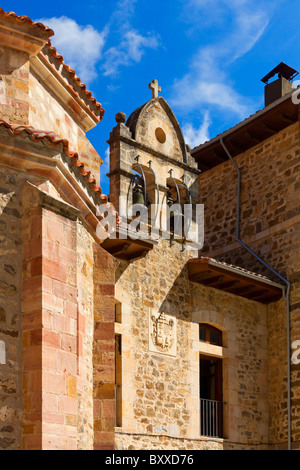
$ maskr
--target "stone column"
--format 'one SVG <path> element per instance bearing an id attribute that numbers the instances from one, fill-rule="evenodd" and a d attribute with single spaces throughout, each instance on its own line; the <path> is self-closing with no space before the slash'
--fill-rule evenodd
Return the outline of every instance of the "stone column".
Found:
<path id="1" fill-rule="evenodd" d="M 27 450 L 31 449 L 54 450 L 77 450 L 77 376 L 78 372 L 77 303 L 76 254 L 76 219 L 79 212 L 70 206 L 50 197 L 33 186 L 25 183 L 23 193 L 24 208 L 22 233 L 23 239 L 23 272 L 22 295 L 23 329 L 23 385 L 24 407 L 23 430 L 23 448 Z"/>
<path id="2" fill-rule="evenodd" d="M 126 139 L 132 139 L 132 135 L 130 129 L 125 125 L 126 117 L 125 113 L 117 113 L 116 118 L 117 125 L 110 134 L 110 138 L 108 142 L 110 146 L 110 171 L 109 175 L 110 179 L 110 200 L 121 217 L 124 217 L 126 213 L 126 205 L 128 192 L 133 174 L 132 173 L 132 167 L 133 159 L 132 150 L 135 155 L 134 149 L 126 141 Z M 130 192 L 128 203 L 130 208 L 132 203 L 131 194 Z M 120 206 L 120 196 L 122 201 Z"/>

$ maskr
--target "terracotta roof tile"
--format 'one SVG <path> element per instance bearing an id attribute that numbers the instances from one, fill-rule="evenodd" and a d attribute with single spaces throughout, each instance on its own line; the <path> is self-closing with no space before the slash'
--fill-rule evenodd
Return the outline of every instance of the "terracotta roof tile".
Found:
<path id="1" fill-rule="evenodd" d="M 39 29 L 48 34 L 48 37 L 53 36 L 54 34 L 53 30 L 50 28 L 41 23 L 32 21 L 30 18 L 24 15 L 18 16 L 20 15 L 18 15 L 12 11 L 6 12 L 1 8 L 0 9 L 0 15 L 7 18 L 12 18 L 16 20 L 18 22 L 24 22 L 33 27 L 39 28 Z"/>
<path id="2" fill-rule="evenodd" d="M 57 52 L 56 48 L 51 43 L 50 37 L 54 35 L 54 31 L 50 28 L 39 22 L 32 21 L 30 18 L 24 15 L 20 16 L 13 12 L 12 11 L 6 12 L 0 7 L 0 16 L 8 18 L 12 18 L 18 22 L 24 22 L 31 26 L 39 29 L 44 32 L 48 35 L 48 42 L 45 47 L 50 54 L 62 65 L 64 69 L 69 75 L 70 79 L 75 81 L 76 84 L 86 96 L 86 97 L 92 104 L 96 108 L 96 112 L 95 116 L 100 120 L 103 116 L 105 112 L 100 103 L 92 96 L 92 92 L 88 90 L 86 86 L 76 74 L 75 70 L 74 70 L 64 62 L 63 56 Z M 75 92 L 77 91 L 72 87 Z"/>
<path id="3" fill-rule="evenodd" d="M 105 110 L 102 108 L 101 103 L 97 102 L 96 98 L 92 96 L 92 92 L 88 90 L 85 84 L 81 82 L 81 80 L 76 74 L 75 70 L 65 63 L 62 55 L 58 53 L 56 48 L 52 44 L 50 38 L 44 49 L 45 49 L 62 65 L 64 69 L 68 74 L 71 80 L 75 81 L 77 86 L 79 86 L 81 90 L 97 109 L 97 111 L 101 118 L 103 117 Z M 44 55 L 45 58 L 45 54 Z"/>
<path id="4" fill-rule="evenodd" d="M 90 171 L 86 170 L 84 163 L 79 160 L 79 156 L 77 152 L 72 152 L 69 148 L 69 141 L 54 133 L 54 132 L 35 129 L 31 126 L 12 124 L 6 122 L 0 119 L 0 128 L 3 127 L 7 129 L 13 136 L 18 136 L 25 132 L 31 140 L 37 142 L 42 141 L 51 146 L 63 145 L 63 151 L 65 156 L 69 157 L 73 166 L 77 168 L 85 185 L 87 185 L 93 192 L 97 199 L 100 199 L 104 203 L 108 202 L 108 196 L 102 194 L 102 188 L 96 184 L 95 178 Z"/>

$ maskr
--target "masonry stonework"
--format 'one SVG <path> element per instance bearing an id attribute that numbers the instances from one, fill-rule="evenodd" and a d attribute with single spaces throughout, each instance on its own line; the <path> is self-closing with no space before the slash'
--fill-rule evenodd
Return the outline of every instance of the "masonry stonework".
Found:
<path id="1" fill-rule="evenodd" d="M 165 241 L 145 258 L 130 265 L 123 262 L 117 271 L 116 297 L 122 304 L 122 323 L 117 326 L 122 335 L 123 379 L 123 394 L 122 398 L 123 414 L 122 428 L 116 430 L 117 449 L 147 449 L 196 448 L 223 448 L 238 440 L 237 448 L 266 447 L 268 439 L 268 414 L 267 309 L 259 304 L 199 286 L 189 282 L 185 266 L 188 254 L 182 254 L 179 247 L 170 247 Z M 199 341 L 199 323 L 208 322 L 223 330 L 224 344 L 221 354 L 223 361 L 225 403 L 229 404 L 225 412 L 226 421 L 226 440 L 209 440 L 200 437 L 199 380 L 199 358 L 201 353 L 207 353 Z M 148 323 L 148 309 L 165 311 L 177 319 L 177 356 L 173 357 L 149 352 Z"/>
<path id="2" fill-rule="evenodd" d="M 299 281 L 298 277 L 300 253 L 299 222 L 299 193 L 298 189 L 300 177 L 299 168 L 299 121 L 234 159 L 241 170 L 242 180 L 241 205 L 241 239 L 269 265 L 292 283 L 290 304 L 291 314 L 291 343 L 299 338 Z M 234 265 L 243 265 L 248 269 L 267 275 L 276 280 L 276 276 L 235 241 L 236 230 L 237 180 L 236 170 L 229 161 L 200 176 L 199 200 L 205 204 L 206 209 L 204 254 L 221 259 Z M 286 396 L 287 374 L 286 339 L 286 320 L 284 310 L 270 305 L 269 322 L 270 406 L 277 412 L 271 414 L 270 441 L 275 442 L 287 439 L 287 403 Z M 296 441 L 299 413 L 297 393 L 293 398 L 293 430 Z M 299 365 L 292 366 L 292 381 L 297 382 L 299 374 Z M 282 326 L 275 328 L 274 323 Z M 274 380 L 279 375 L 281 380 Z M 277 368 L 280 362 L 282 368 Z"/>
<path id="3" fill-rule="evenodd" d="M 300 364 L 291 361 L 291 346 L 300 342 L 300 219 L 299 110 L 287 95 L 225 133 L 190 151 L 173 111 L 162 96 L 155 80 L 148 85 L 153 91 L 152 98 L 130 114 L 116 113 L 116 125 L 110 134 L 110 196 L 103 195 L 99 184 L 101 159 L 85 134 L 103 118 L 104 110 L 51 44 L 52 29 L 0 9 L 0 418 L 0 450 L 278 450 L 300 446 Z M 171 204 L 181 207 L 188 202 L 194 206 L 191 228 L 196 228 L 195 204 L 205 205 L 204 243 L 186 230 L 176 237 L 175 224 L 166 225 Z M 237 170 L 221 145 L 226 143 L 242 176 L 241 185 L 240 238 L 274 270 L 271 270 L 237 241 Z M 137 199 L 148 207 L 156 203 L 155 213 L 134 228 L 138 216 L 127 209 Z M 112 213 L 114 224 L 107 223 L 100 236 L 98 207 Z M 155 236 L 148 230 L 155 220 L 157 231 Z M 290 297 L 283 281 L 290 281 Z"/>

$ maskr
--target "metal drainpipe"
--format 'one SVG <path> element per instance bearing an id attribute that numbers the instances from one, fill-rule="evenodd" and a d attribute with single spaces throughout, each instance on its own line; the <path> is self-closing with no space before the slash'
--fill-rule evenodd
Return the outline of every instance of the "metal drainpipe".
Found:
<path id="1" fill-rule="evenodd" d="M 220 142 L 224 150 L 233 164 L 237 171 L 238 177 L 237 200 L 237 213 L 236 236 L 236 240 L 250 253 L 261 263 L 275 275 L 285 283 L 286 287 L 284 296 L 286 301 L 286 317 L 287 339 L 287 373 L 288 401 L 287 405 L 288 409 L 288 450 L 291 450 L 292 435 L 291 430 L 291 377 L 290 354 L 290 289 L 291 285 L 289 281 L 282 276 L 270 266 L 263 260 L 250 248 L 240 239 L 240 216 L 241 206 L 240 202 L 241 190 L 241 171 L 226 147 L 224 143 L 223 138 L 220 138 Z"/>

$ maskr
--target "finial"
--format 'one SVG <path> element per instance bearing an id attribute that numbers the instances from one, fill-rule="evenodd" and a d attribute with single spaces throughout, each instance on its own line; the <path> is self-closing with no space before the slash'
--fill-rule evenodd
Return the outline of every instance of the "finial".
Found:
<path id="1" fill-rule="evenodd" d="M 127 119 L 127 118 L 126 114 L 122 112 L 118 112 L 115 117 L 115 119 L 118 124 L 121 123 L 125 123 Z"/>

